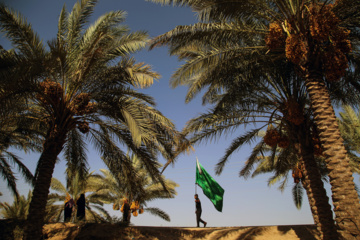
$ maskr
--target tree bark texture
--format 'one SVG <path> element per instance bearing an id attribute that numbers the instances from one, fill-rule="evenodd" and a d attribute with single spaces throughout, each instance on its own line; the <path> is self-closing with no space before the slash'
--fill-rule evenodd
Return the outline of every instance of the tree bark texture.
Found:
<path id="1" fill-rule="evenodd" d="M 338 228 L 338 232 L 343 238 L 348 240 L 353 239 L 360 239 L 360 205 L 358 196 L 355 187 L 347 155 L 336 119 L 335 113 L 331 103 L 330 96 L 321 76 L 313 73 L 307 75 L 305 79 L 306 87 L 311 100 L 311 106 L 317 128 L 324 153 L 330 180 L 335 215 L 335 219 Z"/>
<path id="2" fill-rule="evenodd" d="M 329 202 L 329 198 L 327 195 L 318 166 L 314 157 L 313 144 L 312 146 L 311 136 L 310 132 L 303 128 L 299 128 L 297 136 L 300 143 L 300 152 L 302 160 L 300 164 L 302 168 L 304 176 L 302 180 L 302 183 L 307 193 L 308 198 L 310 206 L 314 219 L 317 229 L 320 234 L 320 238 L 326 240 L 338 240 L 339 238 L 333 217 L 333 213 Z"/>
<path id="3" fill-rule="evenodd" d="M 50 137 L 45 141 L 44 145 L 44 149 L 39 159 L 38 168 L 38 176 L 36 177 L 35 184 L 33 191 L 33 195 L 31 200 L 27 222 L 25 230 L 24 240 L 38 240 L 42 238 L 42 229 L 46 212 L 46 207 L 51 181 L 52 175 L 54 170 L 57 157 L 60 153 L 63 147 L 64 140 L 66 135 L 62 134 L 57 135 L 59 136 L 54 136 Z"/>

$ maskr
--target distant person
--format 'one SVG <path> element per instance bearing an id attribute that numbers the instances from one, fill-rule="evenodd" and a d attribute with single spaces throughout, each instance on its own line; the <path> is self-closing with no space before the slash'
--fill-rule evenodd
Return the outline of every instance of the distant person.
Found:
<path id="1" fill-rule="evenodd" d="M 122 201 L 124 201 L 123 204 L 122 208 L 123 216 L 123 222 L 129 222 L 130 214 L 130 206 L 127 199 L 126 198 Z"/>
<path id="2" fill-rule="evenodd" d="M 194 198 L 195 198 L 196 209 L 195 214 L 196 212 L 197 226 L 198 228 L 200 224 L 200 222 L 204 224 L 204 227 L 206 227 L 207 223 L 208 222 L 206 222 L 201 219 L 202 209 L 200 199 L 198 198 L 198 194 L 195 194 Z"/>
<path id="3" fill-rule="evenodd" d="M 75 204 L 74 200 L 71 198 L 66 200 L 68 201 L 65 203 L 64 210 L 64 222 L 69 222 L 71 220 L 71 216 L 73 211 L 73 208 Z"/>
<path id="4" fill-rule="evenodd" d="M 85 195 L 83 194 L 82 193 L 76 203 L 77 207 L 77 220 L 80 221 L 85 220 Z"/>

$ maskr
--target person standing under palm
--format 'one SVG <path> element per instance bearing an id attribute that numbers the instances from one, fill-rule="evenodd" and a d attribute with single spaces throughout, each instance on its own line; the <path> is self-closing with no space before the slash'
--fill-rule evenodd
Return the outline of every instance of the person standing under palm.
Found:
<path id="1" fill-rule="evenodd" d="M 74 200 L 70 197 L 65 200 L 67 200 L 64 207 L 64 222 L 69 222 L 71 220 L 71 216 L 73 211 L 73 208 L 75 204 Z"/>
<path id="2" fill-rule="evenodd" d="M 196 212 L 195 210 L 197 222 L 197 227 L 201 226 L 200 225 L 200 222 L 204 224 L 204 227 L 206 227 L 207 223 L 208 222 L 206 222 L 201 219 L 202 209 L 200 199 L 198 198 L 198 194 L 195 194 L 194 199 L 195 197 Z"/>
<path id="3" fill-rule="evenodd" d="M 76 203 L 77 207 L 77 220 L 80 221 L 85 220 L 85 203 L 86 205 L 85 199 L 85 195 L 82 193 Z"/>

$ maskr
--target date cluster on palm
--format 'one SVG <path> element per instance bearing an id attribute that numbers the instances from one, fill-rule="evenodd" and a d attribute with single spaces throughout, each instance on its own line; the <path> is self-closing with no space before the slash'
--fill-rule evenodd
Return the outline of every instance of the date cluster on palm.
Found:
<path id="1" fill-rule="evenodd" d="M 300 106 L 298 102 L 294 99 L 293 100 L 292 98 L 285 102 L 285 103 L 282 111 L 286 119 L 290 122 L 296 125 L 299 125 L 304 122 L 304 117 L 303 110 Z"/>
<path id="2" fill-rule="evenodd" d="M 298 183 L 303 179 L 304 175 L 302 169 L 298 168 L 300 167 L 296 167 L 293 169 L 292 176 L 294 179 L 294 183 Z"/>
<path id="3" fill-rule="evenodd" d="M 90 101 L 92 96 L 88 93 L 80 93 L 76 94 L 70 98 L 69 96 L 65 96 L 63 87 L 58 83 L 48 78 L 39 84 L 39 92 L 36 97 L 47 109 L 51 107 L 54 111 L 61 108 L 71 116 L 79 115 L 77 116 L 94 113 L 96 110 L 96 103 Z M 90 130 L 89 123 L 84 120 L 77 120 L 76 125 L 81 133 L 85 134 Z"/>
<path id="4" fill-rule="evenodd" d="M 37 99 L 45 105 L 52 105 L 56 106 L 60 102 L 63 97 L 63 90 L 62 86 L 58 83 L 51 80 L 47 78 L 43 82 L 39 83 L 39 88 L 40 92 L 36 96 Z"/>
<path id="5" fill-rule="evenodd" d="M 302 17 L 310 21 L 303 21 L 304 25 L 300 26 L 293 23 L 291 19 L 283 22 L 272 22 L 269 26 L 269 32 L 265 40 L 265 42 L 270 51 L 281 51 L 285 48 L 286 57 L 295 64 L 301 66 L 309 62 L 309 59 L 314 55 L 320 56 L 320 61 L 322 69 L 325 73 L 326 79 L 331 82 L 338 81 L 344 75 L 346 70 L 349 66 L 346 54 L 352 51 L 351 43 L 348 38 L 350 31 L 339 25 L 340 20 L 333 11 L 334 4 L 327 4 L 311 3 L 306 7 L 308 10 Z"/>
<path id="6" fill-rule="evenodd" d="M 140 205 L 138 201 L 133 201 L 130 206 L 130 209 L 134 217 L 138 216 L 138 214 L 142 214 L 144 211 L 143 207 L 141 206 Z M 119 205 L 117 204 L 113 204 L 113 209 L 115 210 L 119 210 Z M 124 204 L 125 204 L 124 202 L 120 209 L 121 212 L 124 212 Z"/>
<path id="7" fill-rule="evenodd" d="M 281 135 L 278 130 L 273 128 L 269 128 L 266 133 L 264 137 L 264 142 L 271 147 L 278 146 L 282 148 L 286 148 L 289 144 L 289 140 L 287 136 Z"/>
<path id="8" fill-rule="evenodd" d="M 140 207 L 140 205 L 138 201 L 133 201 L 130 207 L 131 213 L 132 211 L 133 216 L 136 216 L 134 217 L 138 216 L 139 212 L 141 214 L 143 213 L 143 209 L 144 208 Z"/>

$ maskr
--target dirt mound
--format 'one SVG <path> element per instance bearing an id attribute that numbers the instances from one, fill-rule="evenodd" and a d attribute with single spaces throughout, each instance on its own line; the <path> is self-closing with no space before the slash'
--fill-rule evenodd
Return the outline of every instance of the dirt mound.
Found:
<path id="1" fill-rule="evenodd" d="M 126 227 L 119 224 L 110 224 L 106 223 L 102 224 L 95 223 L 91 223 L 80 225 L 69 223 L 56 223 L 54 224 L 48 224 L 44 226 L 44 239 L 57 240 L 65 239 L 70 240 L 95 240 L 99 239 L 118 240 L 178 240 L 197 240 L 239 240 L 237 239 L 247 240 L 315 240 L 314 235 L 316 231 L 315 225 L 269 226 L 239 227 L 220 227 L 198 228 L 176 227 L 155 227 L 133 226 Z"/>

